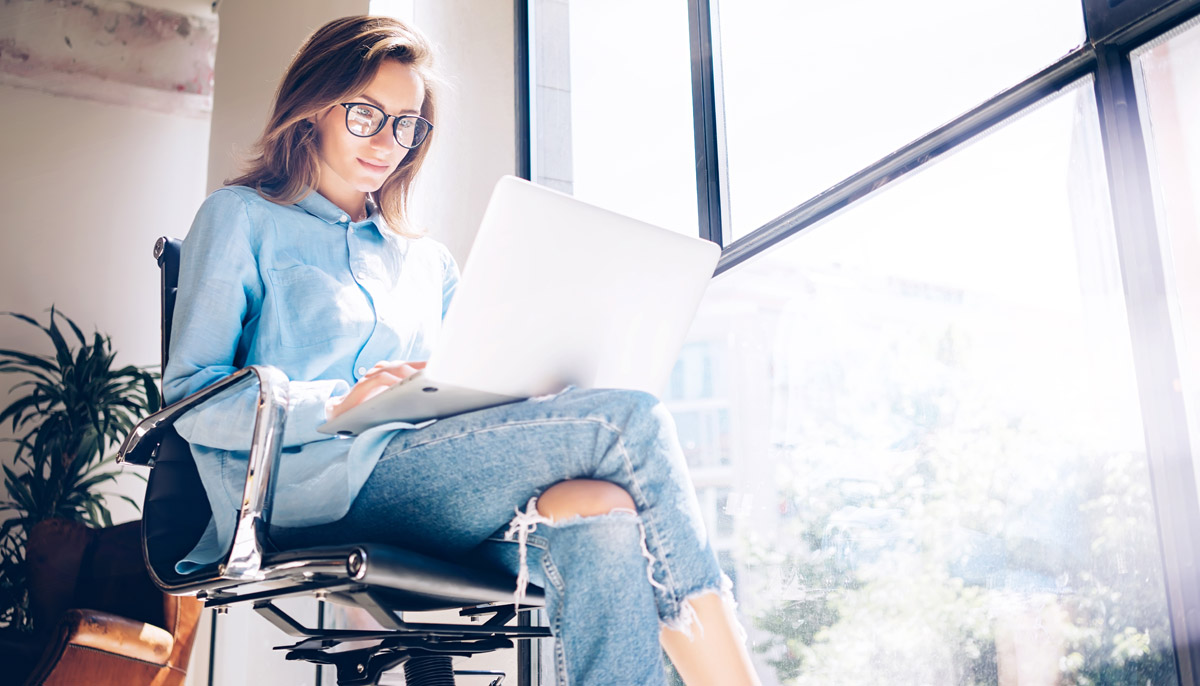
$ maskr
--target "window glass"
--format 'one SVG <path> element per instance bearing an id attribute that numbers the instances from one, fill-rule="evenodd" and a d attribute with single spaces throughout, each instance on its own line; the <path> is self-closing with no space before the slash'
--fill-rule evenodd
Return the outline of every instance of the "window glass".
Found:
<path id="1" fill-rule="evenodd" d="M 766 684 L 988 684 L 1007 683 L 1174 684 L 1176 678 L 1144 440 L 1091 81 L 1087 79 L 940 162 L 713 280 L 690 336 L 690 351 L 708 350 L 714 360 L 712 402 L 727 405 L 726 468 L 692 470 L 714 540 L 736 581 L 740 612 Z M 702 375 L 704 367 L 688 360 L 685 374 Z M 668 406 L 686 406 L 686 399 L 668 397 Z"/>
<path id="2" fill-rule="evenodd" d="M 781 0 L 726 0 L 718 9 L 731 227 L 726 227 L 726 236 L 740 237 L 861 169 L 1049 65 L 1083 42 L 1084 31 L 1080 0 L 1017 0 L 1001 3 L 956 0 L 800 2 Z"/>
<path id="3" fill-rule="evenodd" d="M 1200 189 L 1200 87 L 1200 24 L 1194 22 L 1174 34 L 1136 53 L 1133 59 L 1139 102 L 1153 182 L 1160 242 L 1181 378 L 1179 383 L 1190 423 L 1193 456 L 1200 455 L 1200 268 Z"/>
<path id="4" fill-rule="evenodd" d="M 533 177 L 536 182 L 573 194 L 579 198 L 659 226 L 694 235 L 698 230 L 687 2 L 642 2 L 638 0 L 569 3 L 564 0 L 536 0 L 532 1 L 532 95 Z"/>

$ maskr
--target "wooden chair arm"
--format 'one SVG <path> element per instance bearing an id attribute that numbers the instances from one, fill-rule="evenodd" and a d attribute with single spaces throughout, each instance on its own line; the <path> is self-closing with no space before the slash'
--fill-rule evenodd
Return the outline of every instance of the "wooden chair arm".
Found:
<path id="1" fill-rule="evenodd" d="M 164 594 L 165 629 L 173 635 L 174 643 L 168 665 L 186 672 L 190 658 L 196 632 L 204 609 L 201 601 L 191 596 L 175 596 Z"/>

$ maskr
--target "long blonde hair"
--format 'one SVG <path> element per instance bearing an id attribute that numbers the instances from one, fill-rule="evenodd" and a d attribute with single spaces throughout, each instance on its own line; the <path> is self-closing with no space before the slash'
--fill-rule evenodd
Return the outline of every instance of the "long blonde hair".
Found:
<path id="1" fill-rule="evenodd" d="M 253 187 L 263 197 L 281 204 L 293 204 L 317 186 L 319 170 L 316 131 L 309 119 L 363 91 L 373 79 L 384 60 L 391 59 L 410 66 L 424 83 L 424 101 L 419 115 L 435 124 L 437 78 L 432 68 L 432 46 L 418 31 L 396 19 L 376 16 L 354 16 L 333 20 L 314 32 L 300 48 L 287 69 L 276 92 L 272 112 L 265 129 L 253 149 L 244 174 L 225 183 Z M 375 197 L 387 226 L 404 237 L 418 237 L 422 233 L 410 224 L 407 211 L 411 186 L 429 151 L 433 130 L 422 145 L 409 152 L 394 172 L 386 179 Z"/>

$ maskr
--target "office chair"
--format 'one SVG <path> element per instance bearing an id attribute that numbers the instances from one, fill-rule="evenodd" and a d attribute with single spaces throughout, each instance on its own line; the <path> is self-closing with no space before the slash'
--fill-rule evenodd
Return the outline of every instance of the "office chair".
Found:
<path id="1" fill-rule="evenodd" d="M 168 594 L 195 594 L 209 608 L 223 610 L 236 603 L 252 603 L 254 610 L 299 642 L 275 648 L 287 651 L 286 659 L 334 665 L 339 685 L 376 684 L 382 673 L 403 664 L 409 686 L 439 686 L 455 684 L 451 657 L 477 654 L 513 646 L 513 640 L 548 637 L 549 628 L 530 626 L 528 611 L 544 605 L 543 590 L 532 585 L 519 609 L 513 605 L 514 577 L 491 570 L 438 559 L 393 546 L 365 543 L 273 552 L 266 543 L 286 413 L 288 380 L 278 368 L 249 366 L 141 421 L 119 449 L 118 461 L 151 467 L 143 510 L 142 544 L 144 560 L 156 585 Z M 188 445 L 173 428 L 174 421 L 190 409 L 221 394 L 235 392 L 258 383 L 259 399 L 243 497 L 232 542 L 223 562 L 183 575 L 174 567 L 198 542 L 212 513 Z M 277 598 L 308 596 L 365 609 L 383 627 L 378 630 L 343 630 L 306 627 L 275 605 Z M 159 237 L 153 252 L 161 270 L 162 368 L 166 368 L 178 273 L 180 241 Z M 410 623 L 403 620 L 403 611 L 458 609 L 475 623 L 459 624 Z M 366 643 L 368 647 L 337 649 L 350 644 Z M 526 684 L 521 662 L 517 679 Z M 505 676 L 501 674 L 491 683 L 498 686 Z M 516 616 L 519 624 L 507 625 Z"/>

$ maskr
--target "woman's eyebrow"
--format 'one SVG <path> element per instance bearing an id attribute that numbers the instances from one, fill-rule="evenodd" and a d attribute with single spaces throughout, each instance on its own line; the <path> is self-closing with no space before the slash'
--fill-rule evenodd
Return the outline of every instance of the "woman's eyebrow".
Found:
<path id="1" fill-rule="evenodd" d="M 366 94 L 359 96 L 364 100 L 379 107 L 386 112 L 387 109 L 382 102 Z M 408 114 L 419 115 L 419 111 L 412 109 L 405 109 L 400 111 L 400 114 Z"/>

